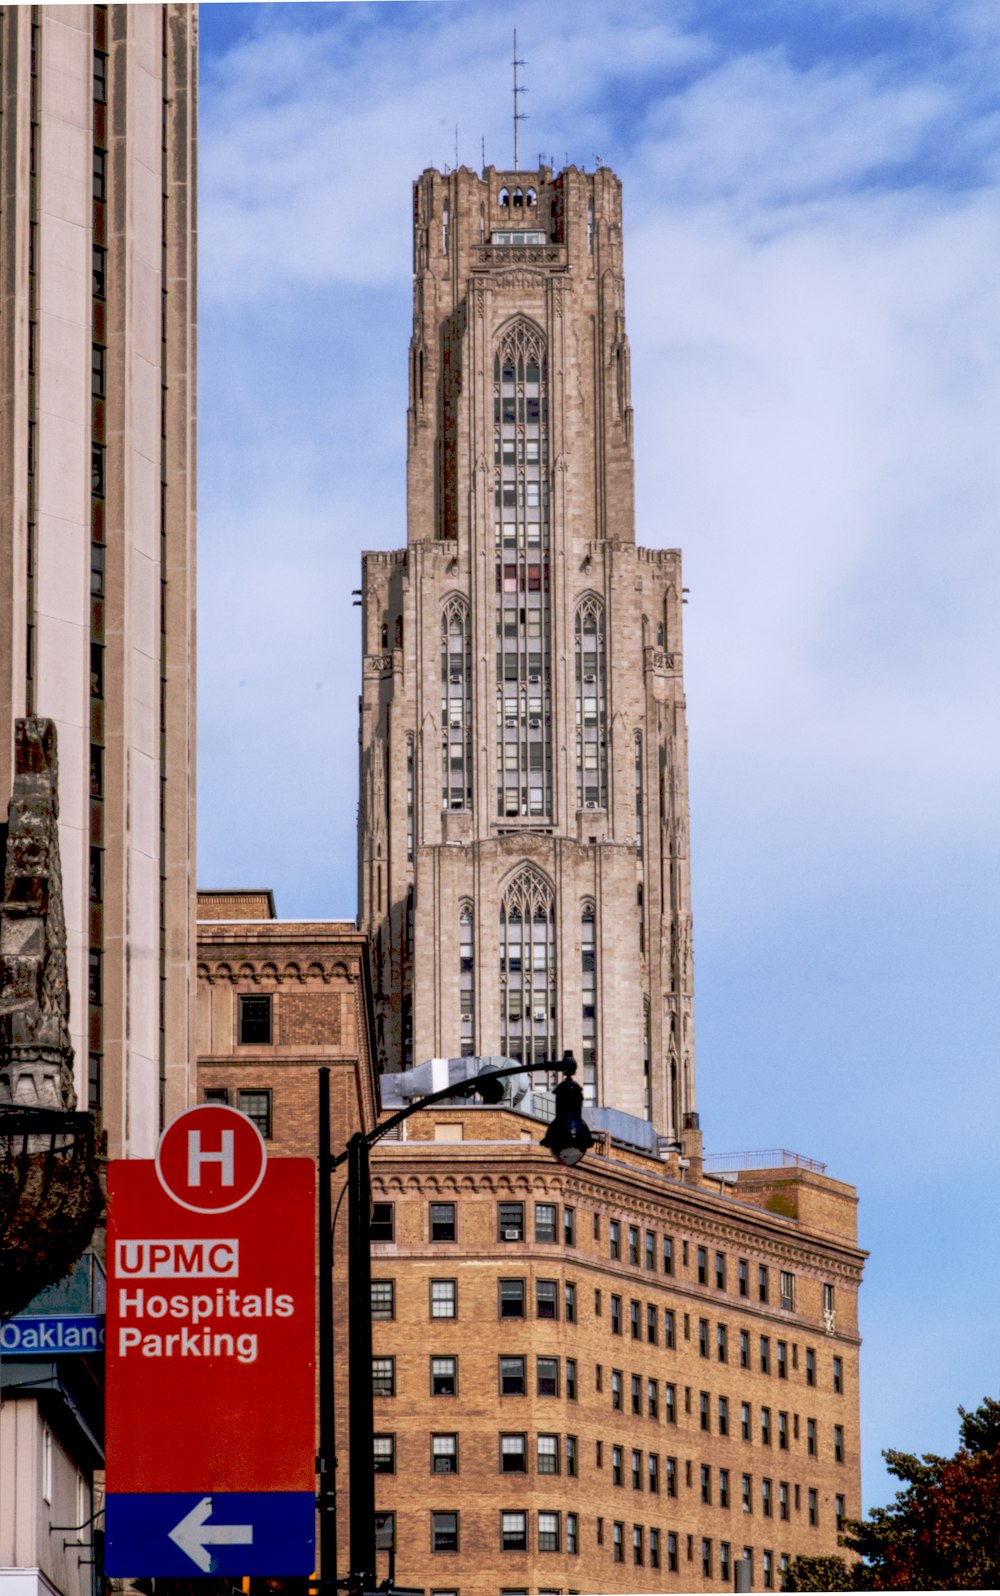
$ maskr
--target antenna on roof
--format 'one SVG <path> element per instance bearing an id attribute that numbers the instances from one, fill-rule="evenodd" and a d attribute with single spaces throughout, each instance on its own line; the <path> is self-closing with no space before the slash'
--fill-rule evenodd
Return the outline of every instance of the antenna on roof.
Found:
<path id="1" fill-rule="evenodd" d="M 518 110 L 519 98 L 528 91 L 518 83 L 518 68 L 524 66 L 527 62 L 517 57 L 517 41 L 516 28 L 513 33 L 513 87 L 514 109 L 513 116 L 514 138 L 514 171 L 519 171 L 519 136 L 518 125 L 519 121 L 527 119 L 527 114 Z"/>

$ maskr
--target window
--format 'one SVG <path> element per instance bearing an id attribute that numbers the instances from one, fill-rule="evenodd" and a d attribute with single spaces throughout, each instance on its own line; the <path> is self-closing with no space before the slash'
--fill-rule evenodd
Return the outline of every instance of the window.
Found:
<path id="1" fill-rule="evenodd" d="M 668 1275 L 674 1274 L 674 1254 L 673 1239 L 668 1236 L 664 1236 L 663 1241 L 663 1272 Z"/>
<path id="2" fill-rule="evenodd" d="M 100 246 L 94 245 L 92 251 L 92 297 L 103 300 L 106 295 L 106 249 Z"/>
<path id="3" fill-rule="evenodd" d="M 205 1088 L 203 1092 L 203 1101 L 208 1102 L 216 1102 L 226 1104 L 229 1102 L 229 1092 L 228 1088 L 222 1087 L 213 1087 L 211 1088 Z M 92 997 L 91 1001 L 100 1001 Z"/>
<path id="4" fill-rule="evenodd" d="M 571 1512 L 567 1514 L 566 1527 L 566 1552 L 571 1555 L 579 1553 L 579 1519 L 577 1514 Z"/>
<path id="5" fill-rule="evenodd" d="M 458 1436 L 453 1433 L 431 1435 L 431 1470 L 436 1473 L 458 1473 Z"/>
<path id="6" fill-rule="evenodd" d="M 471 635 L 468 604 L 462 596 L 453 593 L 446 601 L 442 609 L 440 635 L 441 753 L 442 809 L 465 810 L 471 807 L 472 789 L 472 698 Z M 471 913 L 468 913 L 468 938 L 462 935 L 462 942 L 468 942 L 470 957 L 472 941 Z"/>
<path id="7" fill-rule="evenodd" d="M 631 1395 L 631 1411 L 633 1415 L 640 1415 L 642 1410 L 641 1397 L 641 1377 L 634 1373 L 631 1377 L 630 1387 Z"/>
<path id="8" fill-rule="evenodd" d="M 808 1524 L 812 1527 L 816 1527 L 819 1521 L 818 1514 L 818 1491 L 814 1488 L 808 1489 Z"/>
<path id="9" fill-rule="evenodd" d="M 262 1045 L 270 1045 L 272 1038 L 272 995 L 239 994 L 237 998 L 237 1039 L 239 1044 Z"/>
<path id="10" fill-rule="evenodd" d="M 789 1487 L 787 1481 L 780 1481 L 778 1497 L 779 1505 L 779 1518 L 784 1521 L 789 1521 Z"/>
<path id="11" fill-rule="evenodd" d="M 759 1342 L 759 1354 L 760 1372 L 766 1374 L 770 1373 L 770 1343 L 769 1338 L 765 1336 L 761 1336 Z"/>
<path id="12" fill-rule="evenodd" d="M 710 1431 L 710 1396 L 708 1392 L 701 1391 L 699 1401 L 699 1407 L 700 1427 L 702 1431 Z"/>
<path id="13" fill-rule="evenodd" d="M 272 1137 L 272 1094 L 270 1089 L 242 1089 L 237 1091 L 237 1108 L 249 1118 L 256 1127 L 265 1141 Z"/>
<path id="14" fill-rule="evenodd" d="M 712 1500 L 711 1479 L 711 1469 L 709 1465 L 702 1465 L 700 1471 L 700 1477 L 701 1499 L 702 1503 L 710 1505 Z"/>
<path id="15" fill-rule="evenodd" d="M 567 1323 L 576 1323 L 576 1287 L 574 1283 L 566 1282 L 564 1286 L 564 1315 Z"/>
<path id="16" fill-rule="evenodd" d="M 390 1320 L 394 1319 L 394 1282 L 390 1280 L 373 1280 L 371 1284 L 371 1313 L 373 1319 Z"/>
<path id="17" fill-rule="evenodd" d="M 724 1468 L 720 1468 L 718 1477 L 719 1503 L 720 1507 L 724 1508 L 728 1508 L 730 1504 L 730 1477 L 729 1470 Z"/>
<path id="18" fill-rule="evenodd" d="M 660 1489 L 659 1476 L 659 1459 L 657 1454 L 650 1452 L 648 1456 L 647 1464 L 648 1472 L 648 1488 L 651 1494 L 658 1494 Z"/>
<path id="19" fill-rule="evenodd" d="M 95 344 L 92 347 L 92 397 L 101 398 L 105 397 L 106 375 L 106 351 L 101 345 Z"/>
<path id="20" fill-rule="evenodd" d="M 599 1241 L 601 1237 L 601 1216 L 596 1210 L 593 1214 L 593 1235 L 595 1241 Z"/>
<path id="21" fill-rule="evenodd" d="M 557 1238 L 557 1205 L 545 1203 L 536 1203 L 535 1208 L 535 1242 L 540 1243 L 554 1243 Z"/>
<path id="22" fill-rule="evenodd" d="M 674 1349 L 676 1345 L 676 1322 L 674 1309 L 664 1309 L 664 1344 L 667 1349 Z"/>
<path id="23" fill-rule="evenodd" d="M 719 1362 L 726 1363 L 728 1360 L 728 1340 L 727 1327 L 723 1324 L 717 1325 L 717 1357 Z"/>
<path id="24" fill-rule="evenodd" d="M 555 1029 L 555 973 L 556 969 L 555 898 L 550 884 L 533 865 L 524 865 L 501 899 L 499 914 L 500 990 L 500 1053 L 528 1064 L 552 1057 L 556 1052 Z M 519 744 L 511 742 L 509 732 L 501 751 L 517 755 Z M 526 704 L 526 689 L 509 682 L 519 694 L 522 705 Z M 538 1206 L 551 1211 L 554 1226 L 555 1208 L 549 1203 Z M 519 702 L 511 699 L 511 707 L 517 712 Z M 554 1228 L 549 1240 L 555 1240 Z"/>
<path id="25" fill-rule="evenodd" d="M 444 1513 L 436 1512 L 431 1514 L 432 1533 L 431 1548 L 434 1553 L 456 1553 L 459 1548 L 459 1515 L 455 1513 Z"/>
<path id="26" fill-rule="evenodd" d="M 745 1513 L 751 1513 L 753 1509 L 752 1490 L 752 1475 L 744 1473 L 741 1477 L 741 1486 L 742 1508 Z"/>
<path id="27" fill-rule="evenodd" d="M 844 1388 L 843 1379 L 843 1361 L 841 1356 L 833 1356 L 833 1388 L 836 1393 L 842 1393 Z"/>
<path id="28" fill-rule="evenodd" d="M 777 1373 L 779 1379 L 787 1379 L 788 1375 L 788 1366 L 787 1343 L 779 1340 L 776 1344 L 777 1360 Z"/>
<path id="29" fill-rule="evenodd" d="M 761 1484 L 761 1505 L 764 1516 L 771 1517 L 773 1512 L 773 1502 L 772 1481 L 768 1478 L 763 1478 Z"/>
<path id="30" fill-rule="evenodd" d="M 457 1315 L 457 1289 L 455 1280 L 431 1280 L 430 1285 L 430 1316 L 435 1319 L 454 1319 Z"/>
<path id="31" fill-rule="evenodd" d="M 559 1397 L 559 1362 L 557 1358 L 549 1357 L 538 1357 L 536 1371 L 536 1393 L 538 1397 Z"/>
<path id="32" fill-rule="evenodd" d="M 616 1219 L 609 1222 L 609 1248 L 610 1258 L 613 1260 L 619 1259 L 621 1255 L 621 1247 L 620 1224 Z"/>
<path id="33" fill-rule="evenodd" d="M 395 1534 L 395 1514 L 391 1512 L 384 1512 L 375 1514 L 375 1550 L 390 1552 L 395 1550 L 396 1541 Z"/>
<path id="34" fill-rule="evenodd" d="M 701 1553 L 702 1573 L 704 1578 L 712 1578 L 713 1567 L 712 1552 L 712 1544 L 711 1540 L 707 1538 L 703 1538 L 701 1542 Z"/>
<path id="35" fill-rule="evenodd" d="M 612 1294 L 610 1300 L 611 1334 L 616 1335 L 622 1335 L 622 1300 L 620 1296 Z"/>
<path id="36" fill-rule="evenodd" d="M 501 1550 L 505 1552 L 527 1550 L 527 1515 L 524 1511 L 501 1512 Z"/>
<path id="37" fill-rule="evenodd" d="M 430 1241 L 435 1242 L 452 1242 L 456 1240 L 456 1205 L 452 1203 L 430 1203 Z"/>
<path id="38" fill-rule="evenodd" d="M 744 1330 L 740 1330 L 740 1367 L 746 1369 L 750 1368 L 750 1333 Z"/>
<path id="39" fill-rule="evenodd" d="M 845 1497 L 842 1495 L 835 1496 L 835 1510 L 836 1528 L 839 1534 L 845 1529 L 846 1518 Z"/>
<path id="40" fill-rule="evenodd" d="M 835 1297 L 834 1286 L 826 1282 L 823 1287 L 823 1310 L 826 1327 L 831 1330 L 835 1327 Z"/>
<path id="41" fill-rule="evenodd" d="M 656 1379 L 651 1378 L 647 1380 L 647 1416 L 655 1420 L 658 1418 L 658 1383 Z"/>
<path id="42" fill-rule="evenodd" d="M 739 1296 L 745 1298 L 749 1296 L 749 1267 L 748 1260 L 742 1258 L 738 1260 L 738 1292 Z"/>
<path id="43" fill-rule="evenodd" d="M 641 1304 L 635 1300 L 630 1301 L 630 1331 L 632 1340 L 637 1340 L 641 1339 L 641 1321 L 640 1314 Z"/>
<path id="44" fill-rule="evenodd" d="M 47 1504 L 51 1504 L 53 1496 L 53 1434 L 47 1423 L 43 1423 L 42 1436 L 42 1498 Z"/>
<path id="45" fill-rule="evenodd" d="M 773 1551 L 766 1549 L 762 1553 L 763 1567 L 763 1582 L 765 1590 L 770 1590 L 774 1588 L 774 1562 Z"/>
<path id="46" fill-rule="evenodd" d="M 642 1566 L 644 1560 L 643 1555 L 643 1530 L 642 1526 L 635 1525 L 633 1528 L 633 1539 L 632 1543 L 633 1553 L 633 1564 Z"/>
<path id="47" fill-rule="evenodd" d="M 807 1455 L 812 1456 L 816 1456 L 818 1451 L 817 1440 L 817 1424 L 815 1418 L 807 1418 Z"/>
<path id="48" fill-rule="evenodd" d="M 805 1357 L 805 1364 L 806 1382 L 808 1386 L 816 1386 L 816 1358 L 814 1350 L 807 1347 Z"/>
<path id="49" fill-rule="evenodd" d="M 750 1441 L 752 1438 L 752 1409 L 750 1403 L 744 1402 L 741 1405 L 741 1438 L 745 1441 Z"/>
<path id="50" fill-rule="evenodd" d="M 499 1358 L 500 1395 L 524 1395 L 526 1390 L 525 1373 L 525 1359 L 521 1356 Z"/>
<path id="51" fill-rule="evenodd" d="M 699 1320 L 698 1335 L 700 1357 L 708 1358 L 709 1354 L 709 1325 L 707 1320 L 703 1318 Z"/>
<path id="52" fill-rule="evenodd" d="M 778 1420 L 778 1443 L 779 1449 L 788 1450 L 789 1445 L 788 1424 L 788 1416 L 787 1412 L 779 1411 Z"/>
<path id="53" fill-rule="evenodd" d="M 677 1424 L 676 1386 L 672 1383 L 667 1383 L 664 1388 L 665 1408 L 665 1421 L 670 1424 Z"/>
<path id="54" fill-rule="evenodd" d="M 568 1401 L 577 1401 L 577 1360 L 566 1358 L 566 1397 Z"/>
<path id="55" fill-rule="evenodd" d="M 566 1475 L 572 1479 L 578 1476 L 579 1468 L 579 1450 L 577 1437 L 568 1434 L 565 1442 L 566 1464 Z"/>
<path id="56" fill-rule="evenodd" d="M 628 1230 L 628 1260 L 631 1265 L 638 1265 L 640 1261 L 639 1248 L 639 1231 L 637 1227 L 629 1225 Z"/>
<path id="57" fill-rule="evenodd" d="M 499 1315 L 500 1319 L 513 1318 L 525 1318 L 525 1283 L 523 1279 L 507 1279 L 501 1278 L 498 1283 L 499 1295 Z"/>
<path id="58" fill-rule="evenodd" d="M 431 1396 L 457 1396 L 457 1358 L 450 1356 L 431 1357 Z"/>
<path id="59" fill-rule="evenodd" d="M 524 1241 L 524 1205 L 520 1202 L 500 1202 L 498 1206 L 498 1221 L 499 1241 Z"/>
<path id="60" fill-rule="evenodd" d="M 631 1467 L 632 1489 L 639 1491 L 643 1490 L 642 1454 L 641 1450 L 632 1449 L 631 1458 Z"/>
<path id="61" fill-rule="evenodd" d="M 844 1463 L 844 1428 L 840 1425 L 834 1425 L 833 1429 L 834 1447 L 834 1456 L 837 1463 Z"/>
<path id="62" fill-rule="evenodd" d="M 559 1436 L 550 1434 L 538 1434 L 537 1439 L 537 1470 L 539 1474 L 555 1475 L 559 1473 L 560 1457 Z"/>
<path id="63" fill-rule="evenodd" d="M 554 1320 L 558 1318 L 558 1311 L 557 1282 L 553 1280 L 538 1280 L 535 1287 L 536 1301 L 536 1318 Z"/>
<path id="64" fill-rule="evenodd" d="M 612 1484 L 615 1486 L 623 1486 L 623 1451 L 622 1447 L 617 1445 L 612 1447 Z"/>
<path id="65" fill-rule="evenodd" d="M 668 1532 L 667 1537 L 667 1570 L 675 1572 L 678 1570 L 678 1538 L 676 1532 Z"/>
<path id="66" fill-rule="evenodd" d="M 656 1238 L 654 1232 L 647 1230 L 645 1233 L 645 1267 L 651 1271 L 655 1271 L 656 1267 Z"/>
<path id="67" fill-rule="evenodd" d="M 395 1397 L 395 1359 L 391 1357 L 372 1357 L 372 1373 L 373 1397 Z"/>
<path id="68" fill-rule="evenodd" d="M 603 1390 L 603 1370 L 602 1365 L 598 1364 L 595 1367 L 595 1391 L 599 1393 Z"/>
<path id="69" fill-rule="evenodd" d="M 624 1524 L 616 1521 L 613 1525 L 613 1559 L 615 1563 L 620 1563 L 624 1562 Z"/>
<path id="70" fill-rule="evenodd" d="M 575 1210 L 571 1207 L 563 1207 L 563 1238 L 565 1246 L 575 1246 Z"/>
<path id="71" fill-rule="evenodd" d="M 728 1585 L 732 1580 L 731 1559 L 731 1548 L 730 1543 L 721 1540 L 719 1548 L 719 1576 L 721 1581 Z"/>
<path id="72" fill-rule="evenodd" d="M 762 1407 L 760 1413 L 761 1444 L 767 1446 L 772 1445 L 771 1416 L 771 1411 L 769 1407 Z"/>
<path id="73" fill-rule="evenodd" d="M 394 1238 L 394 1204 L 387 1202 L 373 1202 L 372 1207 L 372 1212 L 369 1230 L 371 1240 L 381 1242 L 392 1242 Z"/>
<path id="74" fill-rule="evenodd" d="M 697 1249 L 697 1279 L 699 1284 L 704 1285 L 708 1283 L 708 1274 L 707 1251 L 705 1247 L 699 1246 Z"/>
<path id="75" fill-rule="evenodd" d="M 678 1475 L 676 1458 L 669 1456 L 665 1459 L 665 1487 L 666 1495 L 671 1498 L 676 1498 L 678 1491 Z"/>
<path id="76" fill-rule="evenodd" d="M 390 1434 L 373 1436 L 373 1452 L 375 1472 L 395 1474 L 395 1436 Z"/>
<path id="77" fill-rule="evenodd" d="M 524 1473 L 527 1471 L 526 1452 L 526 1436 L 522 1433 L 509 1433 L 500 1435 L 500 1472 Z"/>
<path id="78" fill-rule="evenodd" d="M 576 746 L 577 809 L 602 809 L 607 807 L 607 749 L 604 605 L 595 595 L 588 595 L 578 605 L 575 620 Z"/>
<path id="79" fill-rule="evenodd" d="M 760 1302 L 766 1304 L 769 1299 L 769 1272 L 768 1267 L 761 1264 L 758 1268 L 758 1297 Z"/>
<path id="80" fill-rule="evenodd" d="M 794 1311 L 795 1285 L 795 1278 L 792 1272 L 780 1271 L 780 1305 L 783 1310 Z"/>

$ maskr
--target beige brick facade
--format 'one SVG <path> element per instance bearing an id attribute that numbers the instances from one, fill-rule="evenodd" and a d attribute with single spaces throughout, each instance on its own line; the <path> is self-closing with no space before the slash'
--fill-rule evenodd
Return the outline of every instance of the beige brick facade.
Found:
<path id="1" fill-rule="evenodd" d="M 695 1105 L 686 735 L 681 642 L 681 573 L 679 552 L 635 547 L 629 350 L 624 326 L 621 185 L 610 170 L 475 174 L 425 172 L 414 186 L 414 319 L 410 367 L 407 548 L 365 555 L 359 883 L 360 922 L 373 939 L 380 1068 L 393 1070 L 430 1057 L 473 1053 L 538 1058 L 570 1047 L 581 1061 L 587 1097 L 648 1118 L 673 1139 Z M 517 937 L 552 917 L 530 977 L 528 956 L 502 945 L 501 904 L 527 880 L 536 906 L 514 924 Z"/>

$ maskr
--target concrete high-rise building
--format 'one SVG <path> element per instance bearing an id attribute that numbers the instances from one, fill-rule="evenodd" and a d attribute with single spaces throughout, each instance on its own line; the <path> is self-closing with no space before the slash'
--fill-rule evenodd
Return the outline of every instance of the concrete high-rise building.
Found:
<path id="1" fill-rule="evenodd" d="M 195 928 L 194 853 L 195 227 L 196 13 L 189 5 L 10 5 L 0 8 L 0 596 L 0 794 L 11 792 L 14 720 L 29 713 L 53 718 L 59 739 L 61 849 L 78 1103 L 98 1110 L 112 1156 L 152 1156 L 161 1121 L 186 1105 L 190 1088 Z"/>
<path id="2" fill-rule="evenodd" d="M 392 1071 L 433 1056 L 501 1054 L 531 1062 L 571 1048 L 580 1061 L 586 1098 L 649 1119 L 672 1141 L 695 1108 L 686 726 L 682 672 L 680 555 L 636 546 L 628 340 L 625 332 L 621 184 L 610 169 L 424 172 L 414 186 L 414 301 L 408 421 L 408 520 L 406 549 L 365 554 L 363 578 L 364 675 L 361 706 L 360 923 L 372 938 L 380 1067 Z"/>

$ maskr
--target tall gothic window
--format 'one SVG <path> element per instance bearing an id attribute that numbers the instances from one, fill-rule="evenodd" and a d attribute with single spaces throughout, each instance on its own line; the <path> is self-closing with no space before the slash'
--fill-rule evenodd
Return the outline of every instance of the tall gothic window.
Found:
<path id="1" fill-rule="evenodd" d="M 644 795 L 643 770 L 643 742 L 641 732 L 636 732 L 634 742 L 635 800 L 635 823 L 637 851 L 641 859 L 643 851 Z"/>
<path id="2" fill-rule="evenodd" d="M 588 1104 L 595 1104 L 597 1100 L 596 992 L 596 959 L 595 914 L 593 905 L 585 904 L 582 912 L 581 925 L 581 942 L 582 1056 L 584 1101 Z"/>
<path id="3" fill-rule="evenodd" d="M 607 808 L 606 707 L 605 668 L 604 605 L 595 595 L 582 599 L 576 611 L 575 628 L 577 803 L 577 808 Z"/>
<path id="4" fill-rule="evenodd" d="M 459 919 L 459 949 L 460 1055 L 471 1056 L 474 1052 L 475 1017 L 474 954 L 473 912 L 471 903 L 464 902 L 461 907 Z"/>
<path id="5" fill-rule="evenodd" d="M 648 1121 L 651 1117 L 651 1060 L 650 1037 L 650 1005 L 648 998 L 644 1000 L 643 1015 L 643 1071 L 644 1093 L 644 1115 Z"/>
<path id="6" fill-rule="evenodd" d="M 525 866 L 512 880 L 501 900 L 500 920 L 501 1052 L 506 1056 L 529 1064 L 556 1056 L 555 1015 L 556 990 L 555 905 L 553 890 L 541 873 L 532 866 Z"/>
<path id="7" fill-rule="evenodd" d="M 503 334 L 494 361 L 497 694 L 497 812 L 501 818 L 551 818 L 552 805 L 550 557 L 548 476 L 548 385 L 544 340 L 537 328 L 518 320 Z"/>
<path id="8" fill-rule="evenodd" d="M 414 849 L 414 740 L 412 736 L 408 736 L 406 740 L 406 836 L 407 860 L 412 862 Z"/>
<path id="9" fill-rule="evenodd" d="M 441 628 L 442 796 L 442 808 L 456 810 L 470 809 L 472 801 L 472 763 L 471 640 L 468 605 L 462 597 L 454 594 L 446 603 L 442 611 Z"/>

